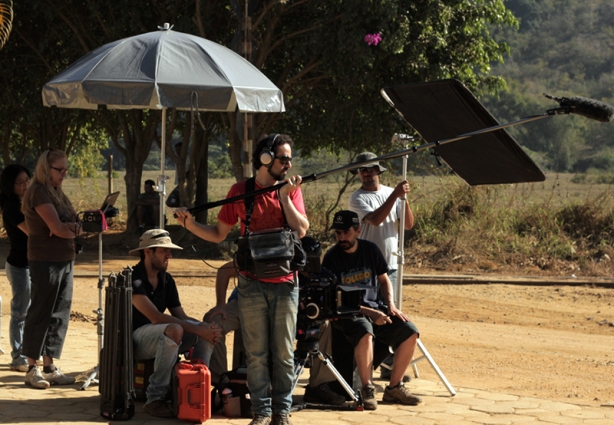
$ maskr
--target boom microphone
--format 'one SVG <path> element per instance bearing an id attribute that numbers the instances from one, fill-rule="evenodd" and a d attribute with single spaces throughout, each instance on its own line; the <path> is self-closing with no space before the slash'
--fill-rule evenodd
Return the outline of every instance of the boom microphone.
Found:
<path id="1" fill-rule="evenodd" d="M 565 97 L 557 98 L 544 93 L 544 96 L 555 101 L 559 102 L 560 108 L 547 112 L 556 114 L 556 113 L 561 112 L 567 114 L 573 113 L 602 122 L 611 122 L 614 118 L 614 107 L 608 104 L 592 99 L 579 96 L 575 96 L 570 98 Z"/>

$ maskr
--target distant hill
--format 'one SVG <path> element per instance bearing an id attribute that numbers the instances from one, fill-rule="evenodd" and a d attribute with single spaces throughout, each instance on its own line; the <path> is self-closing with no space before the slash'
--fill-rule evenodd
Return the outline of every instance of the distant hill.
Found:
<path id="1" fill-rule="evenodd" d="M 546 93 L 559 97 L 583 96 L 614 104 L 614 3 L 610 0 L 585 0 L 581 2 L 570 0 L 510 0 L 505 3 L 519 20 L 519 30 L 507 29 L 494 31 L 496 41 L 506 41 L 512 51 L 503 64 L 493 65 L 492 73 L 505 77 L 509 90 L 498 97 L 487 97 L 480 99 L 501 123 L 541 113 L 558 106 L 556 102 L 547 99 L 541 94 Z M 513 128 L 509 131 L 543 168 L 563 172 L 608 171 L 614 169 L 614 123 L 602 123 L 578 116 L 557 116 Z"/>

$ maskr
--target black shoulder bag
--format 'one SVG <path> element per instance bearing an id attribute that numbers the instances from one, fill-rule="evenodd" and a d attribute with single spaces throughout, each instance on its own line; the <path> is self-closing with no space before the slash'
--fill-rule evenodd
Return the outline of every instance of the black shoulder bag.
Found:
<path id="1" fill-rule="evenodd" d="M 245 198 L 246 217 L 245 224 L 245 233 L 237 242 L 238 248 L 235 261 L 240 270 L 249 272 L 259 278 L 273 278 L 287 275 L 305 266 L 306 256 L 297 233 L 289 229 L 281 200 L 280 205 L 285 224 L 283 228 L 270 229 L 258 232 L 251 232 L 249 228 L 254 205 L 254 196 Z M 255 178 L 251 178 L 246 181 L 246 193 L 253 192 L 255 187 Z"/>

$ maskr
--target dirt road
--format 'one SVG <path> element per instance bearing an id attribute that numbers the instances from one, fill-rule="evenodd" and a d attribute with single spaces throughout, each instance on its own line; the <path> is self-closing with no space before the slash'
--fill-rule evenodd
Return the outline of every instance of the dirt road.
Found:
<path id="1" fill-rule="evenodd" d="M 453 386 L 476 388 L 597 406 L 614 402 L 614 288 L 564 286 L 523 286 L 504 284 L 414 284 L 403 287 L 403 309 L 420 328 L 422 341 Z M 197 260 L 172 259 L 169 271 L 194 275 L 177 279 L 183 305 L 188 314 L 199 317 L 214 304 L 214 270 Z M 75 283 L 73 311 L 91 317 L 98 304 L 97 277 L 78 277 Z M 104 275 L 136 263 L 136 256 L 104 261 Z M 76 273 L 97 273 L 98 266 L 96 262 L 77 261 Z M 0 294 L 4 300 L 3 320 L 8 320 L 10 292 L 8 285 L 1 285 Z M 437 377 L 425 362 L 418 364 L 421 377 L 435 381 Z M 92 325 L 93 336 L 96 328 Z"/>

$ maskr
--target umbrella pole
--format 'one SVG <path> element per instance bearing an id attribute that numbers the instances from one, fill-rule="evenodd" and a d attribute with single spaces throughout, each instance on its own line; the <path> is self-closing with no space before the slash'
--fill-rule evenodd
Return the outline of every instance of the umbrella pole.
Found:
<path id="1" fill-rule="evenodd" d="M 159 220 L 159 228 L 164 230 L 165 219 L 165 209 L 166 187 L 165 164 L 166 124 L 166 116 L 167 108 L 163 106 L 162 110 L 161 135 L 161 167 L 160 174 L 158 177 L 158 190 L 160 195 Z"/>

